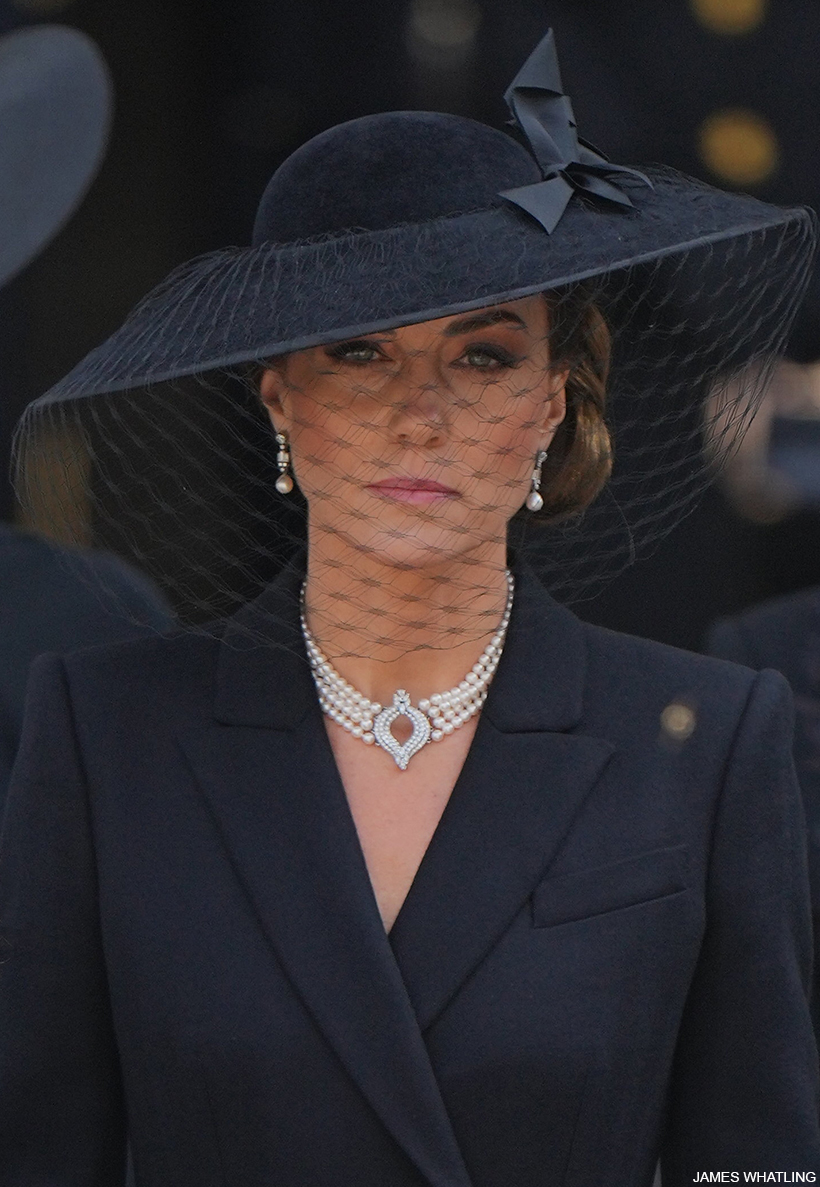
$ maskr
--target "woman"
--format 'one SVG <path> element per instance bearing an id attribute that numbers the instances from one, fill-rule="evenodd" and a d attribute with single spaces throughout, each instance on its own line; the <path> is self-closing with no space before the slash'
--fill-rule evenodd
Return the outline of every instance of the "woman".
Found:
<path id="1" fill-rule="evenodd" d="M 529 149 L 467 120 L 398 112 L 334 129 L 302 148 L 276 175 L 261 205 L 254 249 L 203 261 L 183 271 L 33 413 L 22 461 L 68 427 L 82 430 L 98 522 L 106 509 L 106 448 L 128 464 L 127 437 L 153 441 L 127 492 L 160 491 L 148 537 L 193 507 L 188 532 L 223 556 L 218 594 L 249 580 L 270 488 L 233 450 L 219 371 L 245 376 L 274 426 L 278 497 L 293 500 L 294 474 L 309 506 L 306 540 L 269 587 L 221 627 L 40 663 L 4 829 L 2 926 L 10 949 L 0 984 L 0 1182 L 119 1183 L 127 1128 L 140 1185 L 182 1184 L 649 1185 L 660 1156 L 665 1187 L 718 1171 L 820 1171 L 816 1059 L 806 998 L 810 947 L 803 828 L 789 758 L 790 704 L 782 680 L 586 626 L 550 597 L 538 577 L 559 570 L 575 586 L 616 563 L 624 534 L 654 533 L 697 489 L 698 396 L 775 345 L 797 297 L 809 238 L 804 216 L 716 194 L 679 179 L 620 170 L 579 145 L 547 38 L 508 93 Z M 614 477 L 609 502 L 591 504 L 611 466 L 602 399 L 610 360 L 621 443 L 652 465 Z M 204 382 L 175 399 L 125 390 L 199 374 Z M 231 539 L 202 512 L 209 505 L 247 509 Z M 171 453 L 194 454 L 170 497 Z M 220 460 L 205 470 L 205 437 Z M 188 573 L 189 602 L 206 601 Z M 592 504 L 564 528 L 549 525 Z M 132 535 L 144 529 L 135 500 Z"/>

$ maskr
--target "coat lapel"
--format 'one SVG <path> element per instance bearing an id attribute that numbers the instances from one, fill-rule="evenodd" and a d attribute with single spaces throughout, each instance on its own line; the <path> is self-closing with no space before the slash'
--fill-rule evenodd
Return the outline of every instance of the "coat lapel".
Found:
<path id="1" fill-rule="evenodd" d="M 610 756 L 612 746 L 596 739 L 549 733 L 503 734 L 483 719 L 455 790 L 389 937 L 421 1029 L 429 1027 L 515 917 L 549 867 L 580 808 Z"/>
<path id="2" fill-rule="evenodd" d="M 239 616 L 221 647 L 217 699 L 218 724 L 187 733 L 180 740 L 202 788 L 237 874 L 280 961 L 314 1019 L 381 1120 L 423 1175 L 436 1187 L 470 1187 L 470 1181 L 440 1095 L 413 1009 L 383 928 L 352 819 L 335 766 L 294 619 L 294 591 L 279 584 L 279 594 Z"/>
<path id="3" fill-rule="evenodd" d="M 528 571 L 518 574 L 514 608 L 504 653 L 464 768 L 389 938 L 421 1028 L 429 1027 L 510 924 L 556 856 L 572 824 L 613 752 L 610 742 L 574 732 L 582 713 L 586 657 L 583 626 L 571 613 L 554 602 Z"/>

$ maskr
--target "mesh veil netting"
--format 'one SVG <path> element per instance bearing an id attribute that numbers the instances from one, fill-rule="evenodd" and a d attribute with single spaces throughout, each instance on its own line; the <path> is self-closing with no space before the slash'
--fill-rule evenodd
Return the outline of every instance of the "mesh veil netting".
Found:
<path id="1" fill-rule="evenodd" d="M 140 388 L 38 401 L 23 417 L 16 443 L 16 485 L 26 524 L 65 543 L 105 548 L 135 563 L 158 583 L 187 627 L 203 631 L 256 596 L 306 544 L 307 502 L 298 488 L 286 497 L 276 491 L 278 448 L 259 391 L 260 375 L 271 366 L 286 394 L 294 470 L 310 495 L 311 561 L 349 566 L 338 582 L 338 622 L 348 630 L 353 651 L 369 654 L 396 631 L 386 617 L 357 605 L 357 592 L 373 582 L 374 559 L 382 582 L 412 600 L 406 574 L 416 564 L 437 570 L 448 587 L 440 643 L 447 646 L 460 631 L 481 634 L 495 625 L 474 614 L 482 565 L 470 563 L 505 535 L 516 563 L 527 562 L 556 597 L 571 604 L 585 598 L 662 538 L 691 508 L 752 417 L 803 290 L 811 254 L 811 223 L 797 219 L 717 243 L 704 243 L 548 294 L 549 341 L 534 331 L 528 337 L 508 322 L 449 338 L 438 323 L 369 336 L 343 347 L 320 346 L 285 360 L 259 359 Z M 523 510 L 532 471 L 532 437 L 556 374 L 579 367 L 591 309 L 607 324 L 612 355 L 596 360 L 600 375 L 608 368 L 605 415 L 613 446 L 614 471 L 598 496 L 581 512 L 550 515 L 576 461 L 566 455 L 569 430 L 559 430 L 543 470 L 544 513 Z M 435 481 L 456 494 L 417 501 L 394 500 L 371 488 L 390 476 L 410 474 Z M 427 425 L 420 439 L 396 425 L 396 416 Z M 325 283 L 333 284 L 333 257 L 329 244 Z"/>

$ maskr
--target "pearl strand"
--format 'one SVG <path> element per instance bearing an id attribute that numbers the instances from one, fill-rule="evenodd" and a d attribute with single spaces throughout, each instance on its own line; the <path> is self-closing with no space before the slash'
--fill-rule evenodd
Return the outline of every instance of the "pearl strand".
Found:
<path id="1" fill-rule="evenodd" d="M 471 670 L 457 686 L 419 701 L 418 710 L 430 720 L 430 741 L 438 742 L 458 729 L 479 712 L 487 698 L 489 685 L 496 671 L 503 649 L 511 613 L 515 582 L 509 570 L 506 574 L 508 590 L 504 612 L 498 628 Z M 365 697 L 338 673 L 313 638 L 305 618 L 303 585 L 302 594 L 301 625 L 307 652 L 322 711 L 354 737 L 371 746 L 377 740 L 373 732 L 374 721 L 383 711 L 382 705 Z"/>

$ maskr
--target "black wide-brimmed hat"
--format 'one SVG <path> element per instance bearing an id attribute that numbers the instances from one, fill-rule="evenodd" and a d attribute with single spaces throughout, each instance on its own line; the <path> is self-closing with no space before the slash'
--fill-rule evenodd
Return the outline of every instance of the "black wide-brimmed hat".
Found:
<path id="1" fill-rule="evenodd" d="M 607 491 L 582 518 L 553 529 L 519 533 L 518 546 L 532 547 L 550 587 L 572 599 L 625 564 L 642 542 L 659 538 L 688 508 L 707 479 L 702 451 L 705 401 L 714 402 L 711 458 L 728 448 L 755 405 L 769 360 L 781 346 L 808 275 L 813 243 L 812 217 L 806 210 L 776 208 L 744 195 L 727 194 L 660 167 L 633 169 L 613 164 L 579 139 L 549 33 L 526 62 L 506 94 L 512 119 L 509 134 L 457 116 L 407 111 L 370 116 L 331 128 L 301 147 L 276 171 L 259 205 L 251 246 L 214 252 L 184 265 L 144 299 L 124 325 L 29 410 L 20 432 L 21 496 L 30 502 L 56 455 L 62 462 L 61 491 L 82 487 L 83 531 L 145 563 L 185 613 L 202 618 L 253 593 L 282 557 L 283 541 L 300 535 L 291 506 L 274 493 L 276 449 L 243 380 L 249 365 L 291 352 L 501 303 L 535 293 L 584 291 L 601 311 L 614 337 L 607 413 L 615 438 L 615 473 Z M 273 525 L 279 541 L 266 542 Z"/>
<path id="2" fill-rule="evenodd" d="M 57 233 L 77 207 L 100 166 L 105 150 L 112 113 L 112 91 L 107 67 L 96 45 L 83 33 L 67 27 L 47 25 L 21 29 L 0 39 L 0 284 L 4 284 L 36 256 Z"/>

